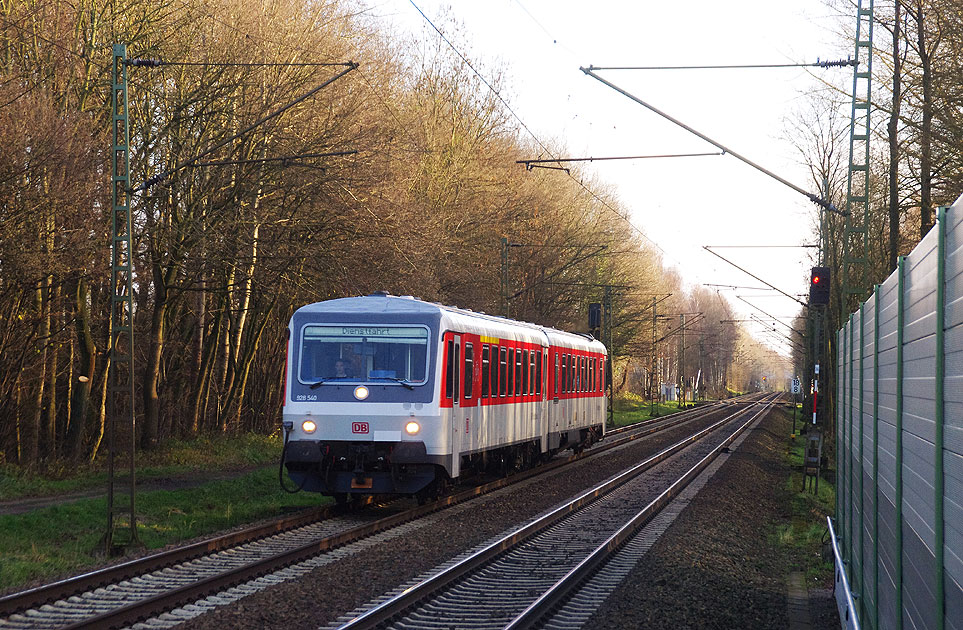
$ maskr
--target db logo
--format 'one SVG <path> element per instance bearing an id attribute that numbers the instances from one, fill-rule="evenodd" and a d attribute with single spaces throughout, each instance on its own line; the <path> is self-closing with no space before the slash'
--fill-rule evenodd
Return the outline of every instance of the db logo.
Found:
<path id="1" fill-rule="evenodd" d="M 352 422 L 352 432 L 358 434 L 365 434 L 369 433 L 369 424 L 366 422 Z"/>

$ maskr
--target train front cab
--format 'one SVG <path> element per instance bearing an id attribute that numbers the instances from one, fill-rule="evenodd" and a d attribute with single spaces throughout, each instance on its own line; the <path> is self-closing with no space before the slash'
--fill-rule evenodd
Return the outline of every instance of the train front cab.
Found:
<path id="1" fill-rule="evenodd" d="M 437 406 L 437 344 L 438 316 L 427 316 L 310 312 L 298 311 L 292 319 L 284 414 L 286 437 L 284 460 L 290 479 L 302 489 L 332 495 L 341 500 L 352 494 L 419 494 L 432 486 L 447 467 L 451 443 Z M 347 376 L 337 376 L 335 369 L 350 371 Z"/>

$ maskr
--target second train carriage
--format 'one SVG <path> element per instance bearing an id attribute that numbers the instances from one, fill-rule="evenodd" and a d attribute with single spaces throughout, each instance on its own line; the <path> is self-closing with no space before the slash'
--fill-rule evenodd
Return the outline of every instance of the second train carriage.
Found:
<path id="1" fill-rule="evenodd" d="M 370 296 L 338 299 L 304 306 L 295 312 L 290 322 L 283 417 L 287 440 L 284 455 L 288 474 L 300 487 L 344 499 L 351 493 L 425 494 L 460 476 L 465 468 L 511 469 L 569 447 L 578 450 L 603 435 L 607 408 L 604 383 L 606 348 L 593 338 L 410 298 L 378 294 Z"/>

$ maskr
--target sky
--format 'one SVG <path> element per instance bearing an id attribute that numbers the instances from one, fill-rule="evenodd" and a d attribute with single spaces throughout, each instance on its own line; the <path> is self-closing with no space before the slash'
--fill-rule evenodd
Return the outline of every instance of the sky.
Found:
<path id="1" fill-rule="evenodd" d="M 777 2 L 770 0 L 693 0 L 677 3 L 647 1 L 491 0 L 370 0 L 369 12 L 391 28 L 420 36 L 436 36 L 420 10 L 443 31 L 459 27 L 449 38 L 483 72 L 504 69 L 508 86 L 500 93 L 521 121 L 542 141 L 560 141 L 567 146 L 567 157 L 602 157 L 714 152 L 718 149 L 582 72 L 579 67 L 774 64 L 807 63 L 852 55 L 851 41 L 835 35 L 841 19 L 820 0 Z M 727 154 L 723 156 L 595 162 L 581 167 L 614 187 L 634 224 L 663 250 L 663 264 L 677 268 L 688 286 L 711 283 L 761 288 L 762 284 L 704 250 L 703 246 L 726 246 L 715 251 L 789 294 L 806 293 L 815 250 L 803 248 L 744 248 L 732 246 L 813 244 L 815 207 L 806 197 Z M 846 88 L 852 81 L 852 68 L 823 69 L 681 70 L 599 70 L 599 76 L 802 188 L 816 192 L 787 131 L 793 112 L 808 109 L 806 94 L 819 86 L 818 78 Z M 736 317 L 764 316 L 735 297 L 741 296 L 775 317 L 795 315 L 799 304 L 772 291 L 720 289 L 733 305 Z M 776 336 L 760 334 L 761 325 L 753 331 L 785 354 L 787 348 Z"/>

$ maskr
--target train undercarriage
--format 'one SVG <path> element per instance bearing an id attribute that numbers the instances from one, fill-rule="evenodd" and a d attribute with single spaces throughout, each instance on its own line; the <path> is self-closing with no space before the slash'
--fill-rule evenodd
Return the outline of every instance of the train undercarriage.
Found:
<path id="1" fill-rule="evenodd" d="M 283 462 L 289 476 L 300 489 L 332 496 L 341 504 L 355 495 L 397 494 L 415 496 L 422 502 L 442 494 L 452 481 L 446 463 L 451 459 L 446 455 L 428 455 L 423 442 L 326 442 L 299 440 L 285 444 Z M 602 437 L 602 426 L 549 434 L 549 450 L 542 452 L 540 440 L 526 441 L 507 446 L 462 455 L 459 478 L 482 473 L 503 476 L 533 467 L 552 458 L 559 452 L 570 449 L 577 454 Z"/>

